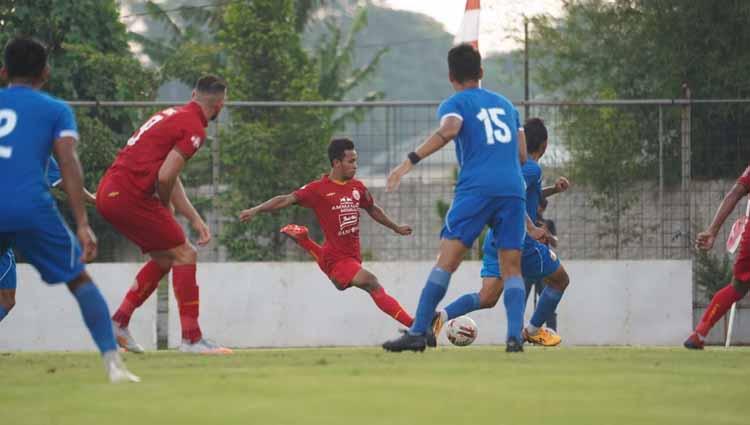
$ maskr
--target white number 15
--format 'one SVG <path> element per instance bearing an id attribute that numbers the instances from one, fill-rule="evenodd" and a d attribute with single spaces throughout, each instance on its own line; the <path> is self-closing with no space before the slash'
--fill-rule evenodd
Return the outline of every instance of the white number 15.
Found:
<path id="1" fill-rule="evenodd" d="M 484 124 L 487 140 L 487 144 L 492 145 L 496 142 L 503 143 L 507 143 L 511 142 L 512 138 L 511 130 L 505 122 L 501 120 L 500 116 L 505 116 L 505 111 L 501 108 L 489 108 L 491 109 L 482 108 L 477 117 Z"/>

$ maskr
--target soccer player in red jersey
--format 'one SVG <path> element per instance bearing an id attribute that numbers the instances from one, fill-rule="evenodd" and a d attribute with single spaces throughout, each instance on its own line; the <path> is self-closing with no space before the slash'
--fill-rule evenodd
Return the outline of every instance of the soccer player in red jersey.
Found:
<path id="1" fill-rule="evenodd" d="M 723 317 L 733 304 L 743 298 L 750 289 L 750 225 L 747 225 L 743 232 L 734 265 L 732 281 L 715 294 L 695 330 L 683 344 L 687 349 L 703 349 L 705 339 L 710 330 L 719 319 Z M 718 232 L 725 221 L 734 209 L 739 200 L 750 192 L 750 166 L 748 166 L 732 188 L 724 197 L 709 227 L 698 235 L 696 243 L 697 248 L 704 250 L 710 250 L 713 246 Z"/>
<path id="2" fill-rule="evenodd" d="M 331 140 L 328 149 L 329 159 L 332 167 L 330 173 L 306 185 L 290 194 L 277 196 L 259 205 L 241 212 L 240 221 L 249 222 L 259 213 L 271 212 L 288 207 L 294 204 L 313 209 L 325 236 L 325 242 L 322 247 L 308 238 L 308 230 L 303 226 L 289 225 L 280 230 L 291 237 L 314 257 L 321 269 L 340 291 L 353 286 L 357 287 L 369 293 L 376 305 L 384 312 L 407 327 L 411 326 L 413 319 L 393 297 L 389 295 L 379 283 L 376 276 L 362 267 L 359 232 L 360 208 L 364 209 L 374 220 L 397 233 L 405 236 L 413 233 L 409 225 L 398 225 L 389 218 L 382 208 L 375 203 L 370 193 L 361 181 L 354 178 L 357 167 L 357 153 L 351 139 L 342 138 Z"/>
<path id="3" fill-rule="evenodd" d="M 187 218 L 198 235 L 198 245 L 206 245 L 211 239 L 210 230 L 187 197 L 179 175 L 186 163 L 204 143 L 208 121 L 216 118 L 223 107 L 227 88 L 226 82 L 218 77 L 209 75 L 200 78 L 193 91 L 191 103 L 175 108 L 169 108 L 154 115 L 134 133 L 105 174 L 98 188 L 96 206 L 101 215 L 119 231 L 151 257 L 136 276 L 134 284 L 125 297 L 113 318 L 117 340 L 121 347 L 133 352 L 143 352 L 143 348 L 135 342 L 127 327 L 133 311 L 153 293 L 162 277 L 172 269 L 174 292 L 178 304 L 182 331 L 182 343 L 179 351 L 208 354 L 223 354 L 232 352 L 203 338 L 198 322 L 199 310 L 199 289 L 196 282 L 197 251 L 186 238 L 171 209 Z"/>

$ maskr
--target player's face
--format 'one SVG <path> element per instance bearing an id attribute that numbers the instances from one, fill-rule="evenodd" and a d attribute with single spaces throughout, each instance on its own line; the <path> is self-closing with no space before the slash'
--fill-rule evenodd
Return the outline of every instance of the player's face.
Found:
<path id="1" fill-rule="evenodd" d="M 355 176 L 357 168 L 357 162 L 358 156 L 356 150 L 346 150 L 344 157 L 341 161 L 338 161 L 338 165 L 340 168 L 340 175 L 345 179 L 351 179 Z"/>

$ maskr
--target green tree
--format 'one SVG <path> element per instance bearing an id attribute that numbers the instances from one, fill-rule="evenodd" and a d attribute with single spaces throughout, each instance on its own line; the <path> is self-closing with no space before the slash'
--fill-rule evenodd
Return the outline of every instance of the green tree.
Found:
<path id="1" fill-rule="evenodd" d="M 222 133 L 222 161 L 228 189 L 224 198 L 225 214 L 235 218 L 239 210 L 258 203 L 279 193 L 287 193 L 318 176 L 326 168 L 325 147 L 331 134 L 331 109 L 288 108 L 241 108 L 232 111 L 229 126 Z M 300 45 L 300 37 L 295 28 L 293 1 L 260 0 L 249 3 L 231 3 L 225 10 L 223 28 L 217 36 L 227 54 L 227 66 L 224 73 L 229 82 L 232 96 L 243 99 L 270 100 L 321 100 L 318 90 L 318 76 L 312 63 Z M 231 220 L 225 227 L 222 239 L 234 259 L 279 259 L 283 246 L 278 229 L 300 211 L 288 210 L 272 216 L 263 216 L 249 226 Z"/>
<path id="2" fill-rule="evenodd" d="M 112 0 L 80 0 L 73 2 L 61 0 L 26 0 L 22 1 L 5 1 L 0 4 L 0 44 L 4 45 L 13 36 L 19 35 L 36 37 L 48 45 L 52 70 L 50 80 L 43 89 L 65 100 L 140 100 L 153 98 L 156 87 L 156 74 L 146 69 L 137 61 L 129 50 L 126 29 L 119 21 L 117 4 Z M 143 115 L 137 111 L 107 108 L 75 108 L 81 140 L 78 150 L 85 172 L 85 183 L 90 189 L 95 189 L 102 175 Z M 107 260 L 106 254 L 118 237 L 97 214 L 91 214 L 92 225 L 99 236 L 103 259 Z"/>
<path id="3" fill-rule="evenodd" d="M 680 98 L 682 83 L 688 83 L 694 98 L 745 98 L 750 96 L 750 80 L 742 77 L 750 65 L 750 28 L 746 25 L 750 20 L 750 3 L 739 0 L 724 1 L 719 4 L 710 0 L 683 1 L 679 0 L 578 0 L 565 3 L 561 19 L 539 16 L 532 19 L 531 50 L 535 58 L 533 78 L 548 92 L 574 98 Z M 693 177 L 735 176 L 736 171 L 745 166 L 743 160 L 750 152 L 750 143 L 741 139 L 749 130 L 741 123 L 750 121 L 750 107 L 712 105 L 708 107 L 693 107 L 692 144 L 693 155 L 692 172 Z M 658 152 L 654 107 L 644 112 L 637 119 L 641 126 L 649 126 L 651 135 L 645 142 L 645 153 L 652 157 Z M 679 179 L 679 169 L 675 166 L 668 177 Z M 679 151 L 669 146 L 667 152 Z"/>

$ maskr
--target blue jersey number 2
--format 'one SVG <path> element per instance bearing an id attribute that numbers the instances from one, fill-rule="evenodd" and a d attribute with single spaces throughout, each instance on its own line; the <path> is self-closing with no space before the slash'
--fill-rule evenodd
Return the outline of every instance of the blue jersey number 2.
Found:
<path id="1" fill-rule="evenodd" d="M 17 123 L 17 116 L 16 112 L 10 109 L 0 109 L 0 139 L 1 139 L 10 134 L 14 129 Z M 0 146 L 0 159 L 8 159 L 12 156 L 13 148 L 10 146 Z"/>

